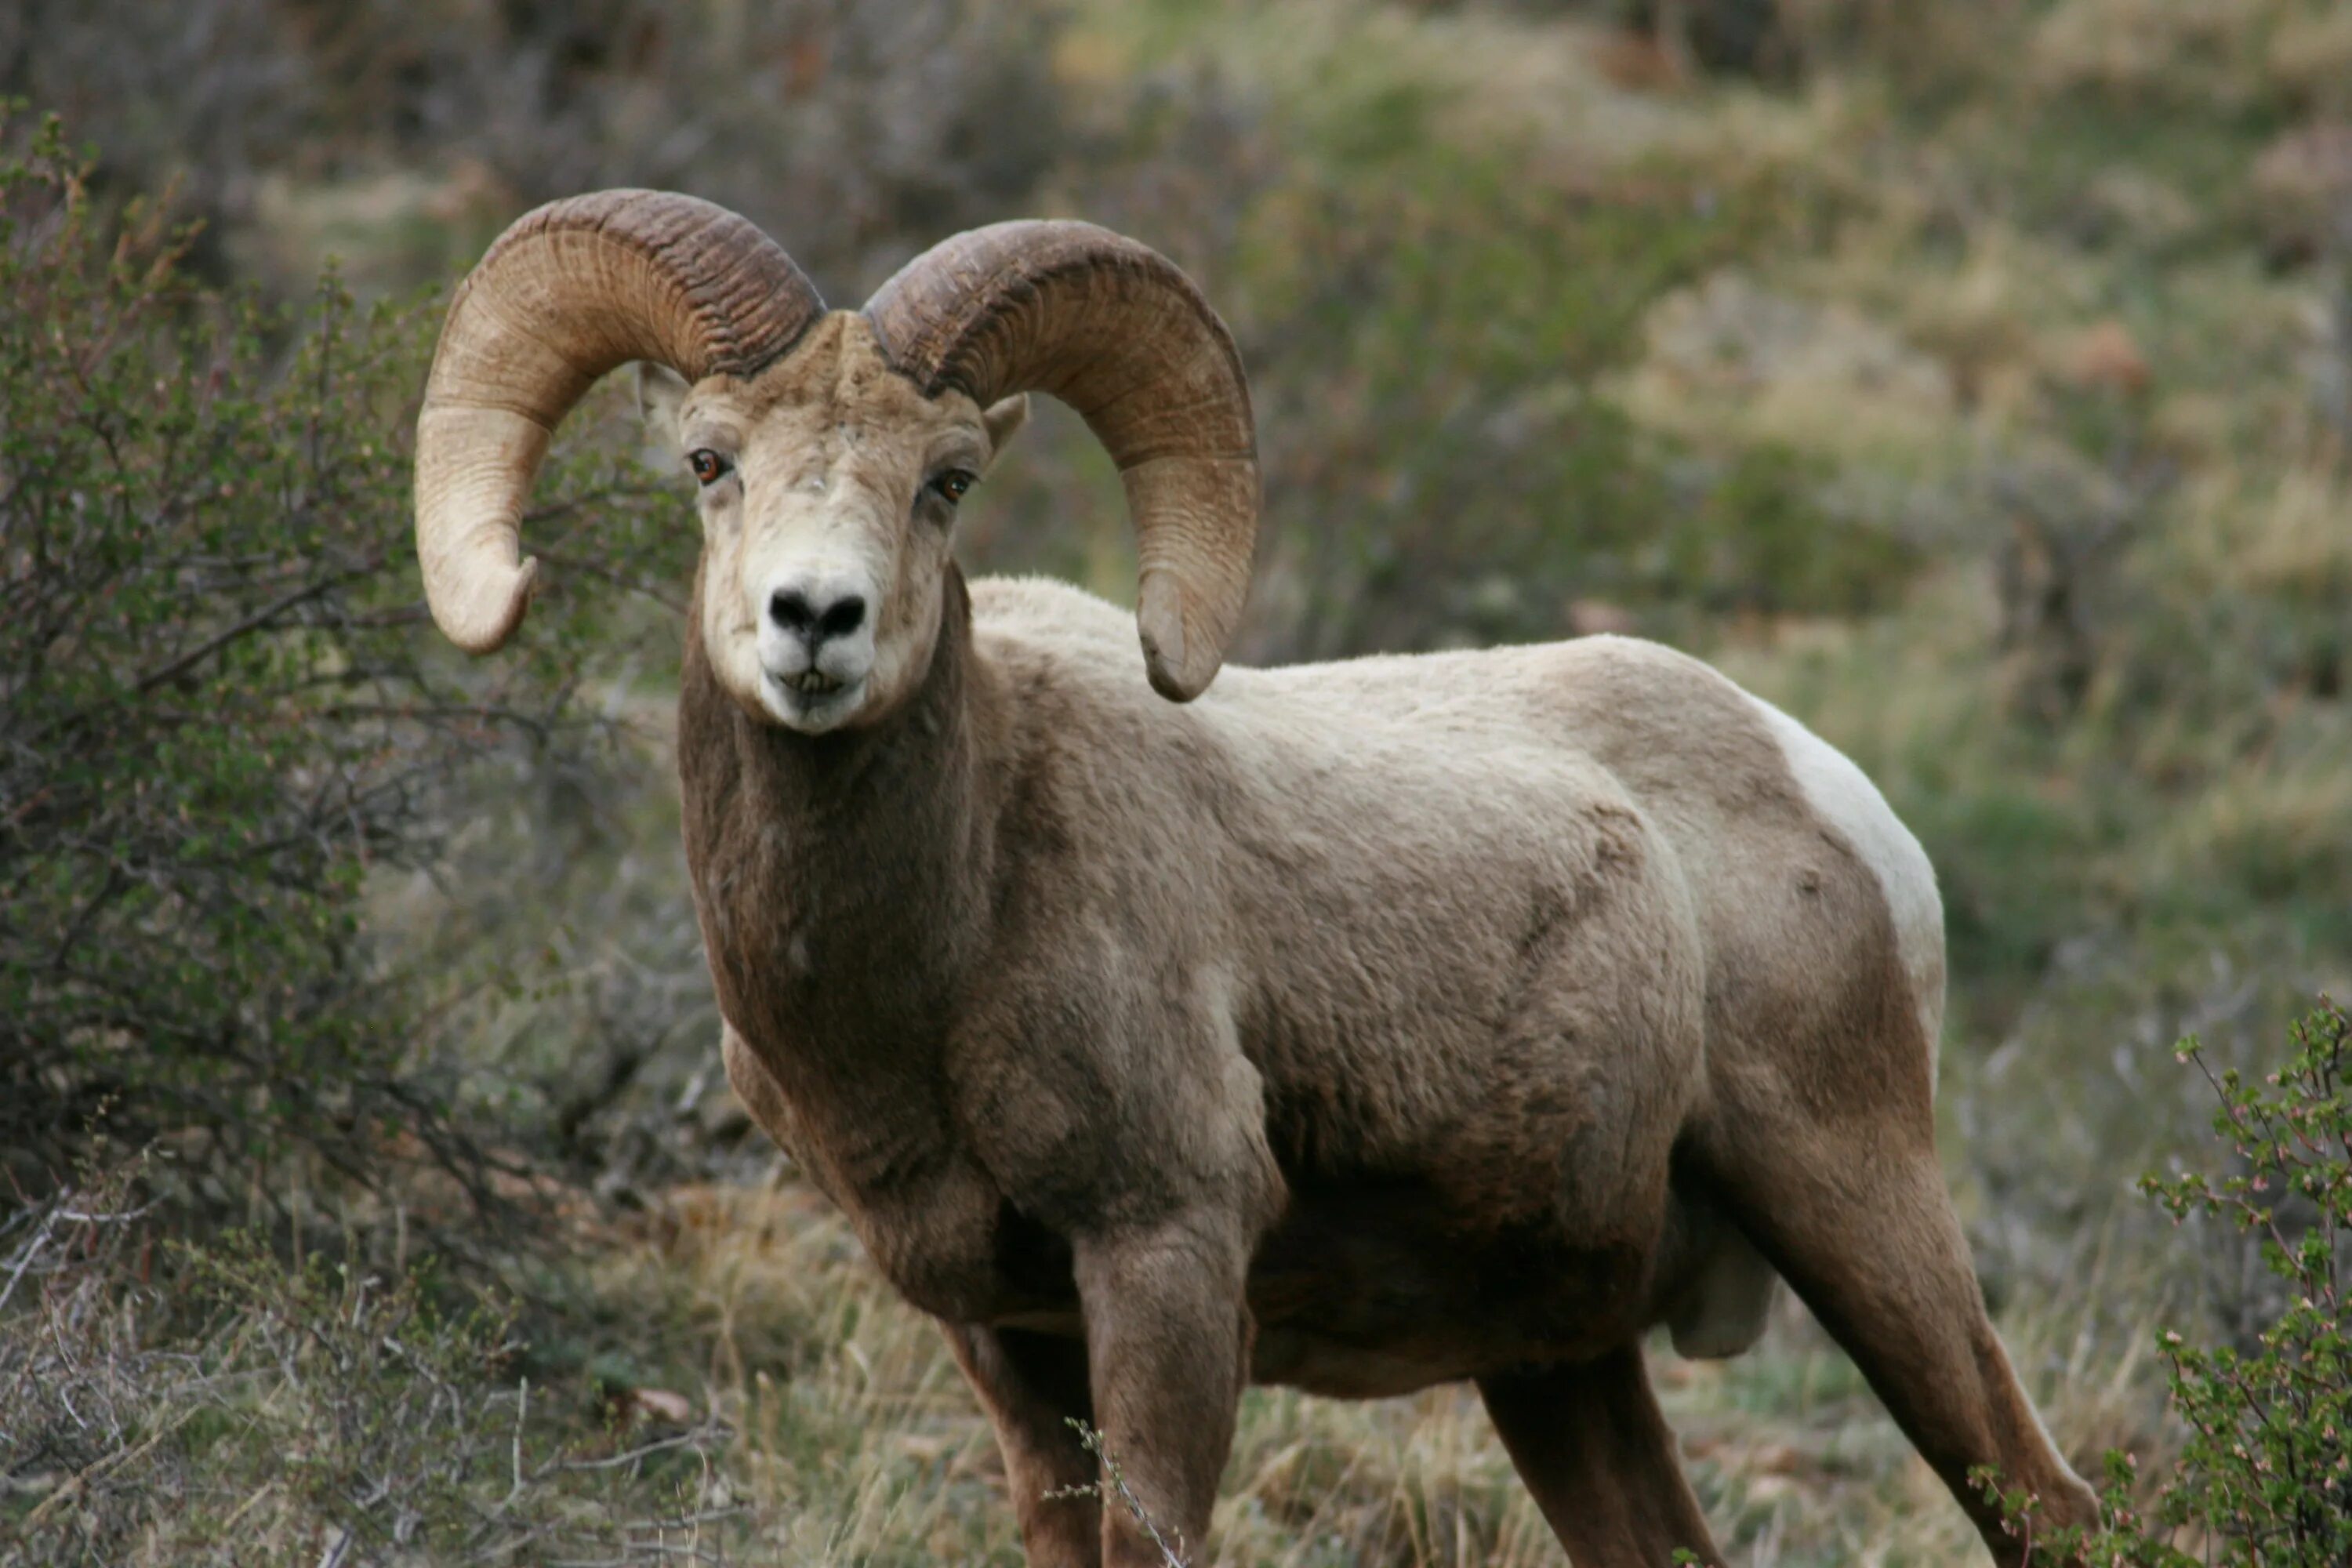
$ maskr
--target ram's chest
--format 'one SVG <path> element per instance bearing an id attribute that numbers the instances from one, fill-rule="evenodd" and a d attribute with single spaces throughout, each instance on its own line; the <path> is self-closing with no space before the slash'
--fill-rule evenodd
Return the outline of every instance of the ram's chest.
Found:
<path id="1" fill-rule="evenodd" d="M 858 1096 L 869 1113 L 860 1118 L 847 1098 L 825 1092 L 730 1026 L 726 1045 L 728 1076 L 753 1116 L 813 1183 L 845 1215 L 876 1264 L 897 1289 L 920 1309 L 954 1321 L 981 1321 L 1059 1305 L 1070 1293 L 1067 1247 L 1006 1202 L 995 1182 L 936 1119 L 913 1113 L 906 1100 L 890 1107 Z"/>
<path id="2" fill-rule="evenodd" d="M 823 969 L 800 966 L 772 936 L 784 922 L 754 923 L 717 888 L 698 885 L 708 953 L 720 1010 L 730 1025 L 726 1058 L 730 1080 L 754 1117 L 816 1186 L 843 1210 L 883 1273 L 919 1307 L 952 1319 L 980 1316 L 1001 1289 L 994 1259 L 998 1192 L 956 1134 L 934 1031 L 886 999 L 847 984 L 826 986 Z"/>
<path id="3" fill-rule="evenodd" d="M 949 1319 L 984 1321 L 1067 1289 L 1068 1256 L 1016 1214 L 966 1136 L 947 1064 L 967 963 L 961 945 L 976 922 L 969 903 L 978 884 L 957 859 L 965 837 L 952 801 L 901 799 L 909 784 L 943 776 L 946 762 L 893 752 L 860 762 L 857 739 L 820 746 L 749 724 L 713 687 L 692 638 L 679 710 L 684 844 L 713 985 L 729 1028 L 729 1074 L 751 1113 L 848 1217 L 880 1269 L 915 1305 Z M 911 724 L 899 750 L 947 730 Z"/>
<path id="4" fill-rule="evenodd" d="M 843 1210 L 877 1266 L 899 1293 L 922 1310 L 954 1321 L 983 1321 L 1027 1298 L 1004 1268 L 1006 1205 L 983 1172 L 959 1153 L 951 1152 L 923 1169 L 898 1173 L 889 1181 L 848 1184 L 832 1171 L 818 1183 Z M 808 1163 L 813 1173 L 826 1167 L 821 1154 Z"/>

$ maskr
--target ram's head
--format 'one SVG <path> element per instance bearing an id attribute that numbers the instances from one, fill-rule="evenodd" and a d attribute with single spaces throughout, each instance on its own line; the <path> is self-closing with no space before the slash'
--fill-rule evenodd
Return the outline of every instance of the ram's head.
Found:
<path id="1" fill-rule="evenodd" d="M 1007 223 L 952 237 L 914 260 L 856 312 L 829 311 L 790 257 L 745 219 L 698 199 L 659 192 L 610 191 L 555 203 L 523 216 L 497 241 L 452 300 L 420 415 L 416 472 L 418 545 L 433 616 L 450 639 L 476 653 L 500 647 L 526 609 L 537 563 L 520 557 L 519 519 L 553 428 L 596 379 L 628 361 L 645 362 L 645 401 L 698 479 L 705 538 L 698 595 L 702 640 L 720 682 L 754 715 L 812 734 L 886 716 L 921 682 L 938 634 L 955 504 L 1022 421 L 1028 390 L 1050 393 L 1076 407 L 1120 468 L 1139 542 L 1139 626 L 1151 684 L 1177 701 L 1196 696 L 1215 675 L 1247 589 L 1259 487 L 1246 386 L 1228 332 L 1181 271 L 1149 248 L 1087 224 Z"/>

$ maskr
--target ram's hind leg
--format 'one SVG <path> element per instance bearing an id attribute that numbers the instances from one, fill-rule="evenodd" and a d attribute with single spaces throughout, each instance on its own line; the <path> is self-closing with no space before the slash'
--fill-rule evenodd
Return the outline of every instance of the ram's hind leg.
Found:
<path id="1" fill-rule="evenodd" d="M 1679 1466 L 1675 1440 L 1657 1407 L 1637 1343 L 1628 1343 L 1592 1362 L 1510 1373 L 1479 1379 L 1478 1388 L 1507 1451 L 1576 1568 L 1663 1568 L 1681 1548 L 1710 1563 L 1722 1562 Z"/>
<path id="2" fill-rule="evenodd" d="M 2093 1495 L 2060 1457 L 2021 1386 L 1986 1310 L 1962 1232 L 1946 1191 L 1924 1105 L 1905 1113 L 1885 1107 L 1824 1117 L 1794 1112 L 1781 1100 L 1771 1116 L 1742 1115 L 1743 1128 L 1719 1171 L 1723 1204 L 1855 1362 L 1910 1439 L 1966 1509 L 1998 1561 L 2016 1564 L 2022 1553 L 1969 1476 L 1975 1466 L 1996 1466 L 2007 1488 L 2023 1488 L 2038 1497 L 2052 1525 L 2093 1522 Z"/>

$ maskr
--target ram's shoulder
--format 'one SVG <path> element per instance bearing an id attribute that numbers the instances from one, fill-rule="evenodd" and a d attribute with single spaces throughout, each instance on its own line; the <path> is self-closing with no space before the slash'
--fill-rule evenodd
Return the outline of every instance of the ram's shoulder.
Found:
<path id="1" fill-rule="evenodd" d="M 984 640 L 1067 650 L 1090 656 L 1111 645 L 1135 646 L 1136 636 L 1132 613 L 1071 584 L 1043 576 L 982 576 L 970 584 L 976 634 Z"/>
<path id="2" fill-rule="evenodd" d="M 1634 637 L 1601 633 L 1547 646 L 1549 669 L 1579 689 L 1625 697 L 1640 696 L 1644 706 L 1680 701 L 1704 710 L 1739 704 L 1746 694 L 1730 679 L 1706 662 L 1667 645 Z"/>

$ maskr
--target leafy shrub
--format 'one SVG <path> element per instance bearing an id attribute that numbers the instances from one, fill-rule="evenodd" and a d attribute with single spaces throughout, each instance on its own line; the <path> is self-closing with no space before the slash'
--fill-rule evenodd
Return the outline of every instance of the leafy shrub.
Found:
<path id="1" fill-rule="evenodd" d="M 2234 1153 L 2237 1172 L 2217 1181 L 2199 1173 L 2144 1178 L 2143 1188 L 2178 1221 L 2223 1218 L 2258 1243 L 2263 1264 L 2280 1288 L 2275 1310 L 2248 1347 L 2200 1346 L 2175 1330 L 2161 1336 L 2174 1405 L 2189 1434 L 2176 1473 L 2157 1481 L 2151 1501 L 2136 1500 L 2142 1481 L 2128 1458 L 2111 1454 L 2101 1529 L 2047 1534 L 2048 1550 L 2076 1551 L 2095 1568 L 2188 1568 L 2195 1563 L 2241 1568 L 2334 1568 L 2352 1559 L 2352 1329 L 2344 1317 L 2352 1299 L 2352 1016 L 2326 1001 L 2293 1030 L 2294 1055 L 2263 1084 L 2250 1084 L 2233 1068 L 2214 1077 L 2192 1038 L 2179 1054 L 2205 1069 L 2221 1103 L 2213 1128 Z M 2015 1531 L 2032 1537 L 2036 1521 L 2024 1496 L 2006 1496 Z M 2179 1549 L 2182 1541 L 2203 1548 L 2198 1556 Z"/>
<path id="2" fill-rule="evenodd" d="M 107 222 L 54 123 L 0 165 L 0 1158 L 22 1191 L 63 1173 L 100 1110 L 124 1142 L 170 1138 L 189 1173 L 228 1173 L 290 1142 L 353 1175 L 394 1129 L 456 1156 L 418 968 L 389 965 L 362 933 L 360 902 L 371 869 L 430 866 L 447 836 L 449 788 L 462 763 L 500 749 L 584 756 L 592 735 L 571 701 L 584 676 L 585 626 L 613 616 L 609 597 L 558 595 L 526 650 L 485 677 L 447 655 L 425 624 L 410 541 L 406 438 L 430 310 L 359 309 L 331 276 L 295 315 L 198 290 L 181 268 L 189 238 L 140 207 Z M 542 489 L 537 531 L 572 584 L 629 580 L 668 542 L 647 527 L 643 479 L 573 456 Z"/>

